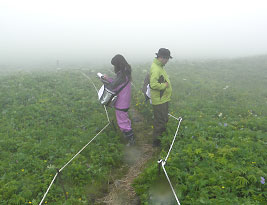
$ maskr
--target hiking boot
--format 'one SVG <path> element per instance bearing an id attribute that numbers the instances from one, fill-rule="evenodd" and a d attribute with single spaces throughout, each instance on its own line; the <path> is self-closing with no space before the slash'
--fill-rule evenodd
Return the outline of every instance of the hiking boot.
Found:
<path id="1" fill-rule="evenodd" d="M 122 133 L 124 134 L 124 137 L 127 141 L 127 146 L 131 146 L 135 144 L 134 135 L 132 130 L 131 130 L 127 132 Z"/>
<path id="2" fill-rule="evenodd" d="M 127 147 L 135 145 L 135 143 L 134 136 L 132 135 L 129 140 L 126 146 L 129 146 Z"/>

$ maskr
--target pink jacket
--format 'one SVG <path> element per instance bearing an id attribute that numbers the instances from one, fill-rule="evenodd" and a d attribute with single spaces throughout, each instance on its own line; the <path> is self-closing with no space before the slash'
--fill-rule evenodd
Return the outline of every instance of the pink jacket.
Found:
<path id="1" fill-rule="evenodd" d="M 111 83 L 107 84 L 107 86 L 108 88 L 115 92 L 116 92 L 123 86 L 127 83 L 127 85 L 119 92 L 117 100 L 115 104 L 115 109 L 121 110 L 128 109 L 130 108 L 131 96 L 131 82 L 129 81 L 127 76 L 126 79 L 122 79 L 122 75 L 118 74 L 117 73 L 117 78 L 113 80 L 114 79 L 110 78 L 106 79 Z M 117 81 L 118 83 L 114 82 Z M 119 84 L 119 85 L 116 84 L 120 83 Z M 126 82 L 128 81 L 128 83 Z"/>

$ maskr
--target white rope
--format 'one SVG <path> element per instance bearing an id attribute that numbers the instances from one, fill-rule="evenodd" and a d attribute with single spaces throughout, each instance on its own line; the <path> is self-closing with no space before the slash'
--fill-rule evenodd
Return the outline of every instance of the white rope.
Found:
<path id="1" fill-rule="evenodd" d="M 94 83 L 89 76 L 88 76 L 81 71 L 79 72 L 86 77 L 86 78 L 90 80 L 90 81 L 93 85 L 97 93 L 98 93 L 98 91 Z"/>
<path id="2" fill-rule="evenodd" d="M 175 119 L 179 121 L 181 119 L 179 118 L 181 117 L 177 118 L 169 113 L 168 114 L 168 115 Z"/>
<path id="3" fill-rule="evenodd" d="M 165 169 L 165 165 L 171 151 L 176 138 L 176 136 L 177 136 L 181 121 L 182 121 L 182 118 L 180 117 L 178 118 L 174 116 L 169 113 L 168 114 L 168 115 L 178 121 L 179 121 L 178 124 L 177 129 L 174 136 L 173 140 L 167 155 L 165 159 L 166 160 L 162 160 L 162 159 L 157 162 L 160 164 L 161 164 L 164 171 L 166 177 L 169 183 L 176 200 L 178 205 L 180 205 L 180 203 L 173 187 L 169 178 Z M 133 83 L 131 84 L 134 86 L 135 90 L 136 88 Z"/>
<path id="4" fill-rule="evenodd" d="M 103 130 L 107 128 L 106 127 L 111 123 L 108 123 L 95 137 L 90 140 L 91 141 L 87 143 L 77 154 L 62 167 L 58 172 L 58 173 L 55 174 L 55 176 L 52 181 L 45 194 L 43 197 L 43 198 L 39 204 L 40 205 L 41 205 L 47 194 L 55 180 L 58 174 L 59 173 L 75 158 L 92 142 Z"/>
<path id="5" fill-rule="evenodd" d="M 90 80 L 90 81 L 93 85 L 95 89 L 97 94 L 98 94 L 98 91 L 94 83 L 91 78 L 81 71 L 79 72 L 86 77 L 86 78 Z M 109 123 L 110 121 L 107 110 L 105 105 L 103 105 L 105 110 L 108 121 Z"/>
<path id="6" fill-rule="evenodd" d="M 104 107 L 108 121 L 108 124 L 94 137 L 77 153 L 72 158 L 72 159 L 67 162 L 55 175 L 49 186 L 40 203 L 38 204 L 40 205 L 42 204 L 51 187 L 59 173 L 72 161 L 91 143 L 98 135 L 110 125 L 110 121 L 106 107 L 105 105 Z M 173 141 L 166 158 L 163 160 L 158 161 L 158 163 L 161 163 L 163 169 L 167 179 L 171 187 L 173 193 L 178 204 L 179 205 L 180 205 L 178 198 L 174 190 L 170 180 L 165 169 L 165 165 L 168 157 L 172 148 L 178 132 L 182 119 L 181 117 L 177 118 L 168 113 L 168 115 L 179 121 L 178 125 Z M 98 93 L 98 91 L 95 85 L 89 76 L 80 71 L 86 78 L 90 80 L 90 81 L 93 85 L 97 93 Z M 134 85 L 133 86 L 136 88 Z"/>
<path id="7" fill-rule="evenodd" d="M 169 183 L 171 188 L 176 200 L 178 205 L 180 205 L 180 203 L 173 187 L 166 171 L 165 168 L 166 163 L 168 158 L 171 151 L 176 138 L 176 136 L 177 136 L 181 121 L 182 121 L 182 118 L 181 117 L 177 118 L 171 115 L 172 114 L 167 114 L 170 116 L 179 121 L 178 124 L 173 140 L 167 155 L 165 159 L 166 160 L 162 160 L 162 159 L 158 161 L 158 164 L 161 164 L 166 177 Z"/>
<path id="8" fill-rule="evenodd" d="M 177 136 L 181 121 L 182 121 L 182 118 L 180 117 L 178 118 L 174 116 L 169 113 L 168 114 L 168 115 L 178 121 L 179 121 L 178 124 L 176 132 L 174 136 L 174 138 L 171 145 L 167 155 L 165 159 L 166 160 L 162 160 L 162 159 L 158 161 L 159 165 L 161 163 L 163 169 L 166 177 L 169 183 L 176 200 L 178 205 L 180 205 L 180 203 L 173 187 L 169 178 L 165 169 L 165 165 L 171 151 L 176 138 L 176 136 Z M 133 88 L 137 89 L 135 85 L 132 82 L 131 84 L 135 87 Z"/>
<path id="9" fill-rule="evenodd" d="M 81 153 L 79 152 L 81 152 L 95 139 L 102 131 L 106 129 L 106 128 L 110 123 L 107 110 L 106 111 L 106 107 L 104 107 L 107 115 L 108 123 L 103 129 L 102 127 L 102 129 L 95 137 L 90 140 L 91 141 L 87 143 L 74 157 L 59 170 L 60 173 L 74 158 L 77 158 L 75 157 Z M 86 75 L 82 72 L 81 73 L 91 81 L 94 86 L 97 92 L 97 90 L 95 84 L 93 82 L 90 77 Z"/>
<path id="10" fill-rule="evenodd" d="M 56 173 L 47 190 L 39 204 L 40 205 L 42 204 L 51 187 L 59 173 L 72 161 L 89 145 L 98 135 L 110 125 L 110 122 L 107 110 L 105 106 L 104 106 L 106 113 L 106 114 L 108 120 L 108 124 L 103 128 L 102 129 L 99 133 L 90 140 L 80 151 L 73 156 L 71 160 L 70 160 Z M 98 93 L 97 89 L 95 85 L 89 76 L 85 75 L 84 73 L 80 71 L 86 78 L 90 80 L 94 87 L 97 93 Z"/>
<path id="11" fill-rule="evenodd" d="M 167 162 L 167 160 L 171 151 L 176 138 L 180 125 L 180 124 L 182 120 L 181 116 L 180 118 L 179 116 L 179 121 L 176 132 L 174 136 L 173 140 L 168 153 L 165 159 L 165 162 Z M 176 119 L 178 120 L 177 117 Z"/>
<path id="12" fill-rule="evenodd" d="M 47 194 L 55 180 L 58 174 L 59 173 L 56 173 L 48 188 L 41 201 L 39 204 L 40 205 L 41 205 Z"/>
<path id="13" fill-rule="evenodd" d="M 137 89 L 135 85 L 131 82 L 131 85 L 136 89 Z"/>
<path id="14" fill-rule="evenodd" d="M 174 189 L 169 178 L 165 169 L 165 163 L 167 162 L 162 162 L 161 165 L 162 163 L 162 167 L 168 181 L 171 187 L 173 193 L 178 204 L 179 205 L 180 205 L 180 203 Z"/>
<path id="15" fill-rule="evenodd" d="M 87 143 L 71 160 L 68 160 L 70 161 L 66 163 L 59 171 L 60 173 L 73 159 L 77 158 L 75 157 L 81 153 L 79 152 L 81 152 L 96 138 L 105 128 L 106 130 L 106 127 L 111 123 L 108 123 L 95 137 L 90 140 L 91 141 Z"/>
<path id="16" fill-rule="evenodd" d="M 110 121 L 107 110 L 105 104 L 104 107 L 108 121 L 110 124 Z"/>

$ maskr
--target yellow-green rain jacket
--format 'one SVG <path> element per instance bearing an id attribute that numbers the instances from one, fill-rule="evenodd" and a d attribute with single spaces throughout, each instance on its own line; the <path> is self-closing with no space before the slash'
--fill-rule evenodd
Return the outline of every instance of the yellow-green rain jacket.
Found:
<path id="1" fill-rule="evenodd" d="M 151 91 L 150 89 L 151 94 L 151 98 L 152 102 L 153 105 L 157 105 L 162 104 L 171 100 L 172 90 L 171 84 L 168 76 L 161 62 L 156 58 L 155 58 L 151 66 L 150 73 L 150 85 Z M 165 82 L 168 82 L 169 86 L 166 88 Z"/>

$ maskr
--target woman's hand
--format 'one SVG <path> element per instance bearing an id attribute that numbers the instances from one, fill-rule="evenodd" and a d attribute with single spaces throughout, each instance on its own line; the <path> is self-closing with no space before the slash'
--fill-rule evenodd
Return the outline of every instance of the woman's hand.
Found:
<path id="1" fill-rule="evenodd" d="M 108 76 L 105 74 L 101 77 L 106 80 L 108 79 Z"/>

